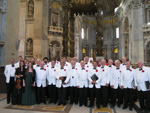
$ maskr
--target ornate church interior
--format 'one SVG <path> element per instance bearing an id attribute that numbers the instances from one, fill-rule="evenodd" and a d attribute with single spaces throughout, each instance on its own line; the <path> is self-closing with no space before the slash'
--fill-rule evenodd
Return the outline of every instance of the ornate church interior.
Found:
<path id="1" fill-rule="evenodd" d="M 0 39 L 0 65 L 2 66 L 6 65 L 11 57 L 17 58 L 17 56 L 21 55 L 26 58 L 42 58 L 46 55 L 50 60 L 52 56 L 57 56 L 58 60 L 63 56 L 71 57 L 76 56 L 80 60 L 87 56 L 95 58 L 104 58 L 108 59 L 112 58 L 113 60 L 120 59 L 124 56 L 128 58 L 133 63 L 137 63 L 138 60 L 142 60 L 147 63 L 150 63 L 150 54 L 149 50 L 150 46 L 149 31 L 149 7 L 150 3 L 149 0 L 9 0 L 1 0 L 0 12 L 0 30 L 1 34 Z"/>
<path id="2" fill-rule="evenodd" d="M 0 67 L 4 67 L 6 65 L 10 63 L 10 58 L 15 58 L 16 63 L 19 55 L 23 56 L 25 58 L 30 59 L 34 57 L 36 59 L 43 59 L 44 57 L 48 57 L 50 61 L 54 55 L 57 59 L 59 61 L 63 56 L 67 56 L 68 58 L 77 57 L 78 61 L 83 60 L 85 56 L 89 56 L 89 58 L 98 59 L 104 59 L 120 60 L 125 57 L 135 65 L 139 60 L 143 61 L 146 65 L 150 65 L 150 0 L 0 0 Z M 114 110 L 107 108 L 108 112 L 105 112 L 105 108 L 101 111 L 96 110 L 92 111 L 86 108 L 78 108 L 69 106 L 66 108 L 58 108 L 54 109 L 54 112 L 72 113 L 79 112 L 79 110 L 84 111 L 81 113 L 124 113 L 130 112 L 128 111 L 124 111 L 117 108 Z M 0 110 L 2 109 L 4 113 L 9 112 L 2 107 L 6 107 L 5 102 L 0 95 L 0 102 L 4 103 L 0 105 Z M 19 108 L 15 108 L 12 113 L 20 112 Z M 139 113 L 135 109 L 130 113 Z M 29 107 L 24 108 L 25 109 L 33 109 Z M 31 110 L 25 110 L 24 113 L 25 113 Z M 2 71 L 0 71 L 0 75 L 2 75 Z M 45 112 L 43 109 L 41 112 Z M 49 111 L 53 113 L 53 110 Z M 35 112 L 37 111 L 33 110 Z"/>

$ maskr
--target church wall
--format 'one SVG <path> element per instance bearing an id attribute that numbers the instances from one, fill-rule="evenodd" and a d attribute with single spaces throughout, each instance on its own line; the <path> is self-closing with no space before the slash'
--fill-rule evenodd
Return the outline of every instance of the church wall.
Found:
<path id="1" fill-rule="evenodd" d="M 19 40 L 18 42 L 19 36 L 19 23 L 20 9 L 19 11 L 20 7 L 20 1 L 18 0 L 7 0 L 7 7 L 6 22 L 6 31 L 5 52 L 4 54 L 5 58 L 5 64 L 8 64 L 9 63 L 9 59 L 12 57 L 13 59 L 14 57 L 17 62 L 18 53 L 18 49 L 19 43 L 18 44 Z"/>

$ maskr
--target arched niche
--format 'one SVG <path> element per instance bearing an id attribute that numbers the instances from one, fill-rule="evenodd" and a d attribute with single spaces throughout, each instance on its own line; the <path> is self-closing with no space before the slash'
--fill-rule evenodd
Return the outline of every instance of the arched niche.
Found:
<path id="1" fill-rule="evenodd" d="M 63 15 L 62 6 L 59 1 L 52 1 L 51 3 L 50 1 L 49 8 L 49 26 L 60 27 L 62 26 L 62 22 L 61 22 Z"/>

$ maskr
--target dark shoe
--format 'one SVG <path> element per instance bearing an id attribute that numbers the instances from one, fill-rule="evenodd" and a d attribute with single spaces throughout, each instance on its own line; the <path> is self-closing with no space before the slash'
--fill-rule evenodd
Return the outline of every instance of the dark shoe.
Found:
<path id="1" fill-rule="evenodd" d="M 81 108 L 83 104 L 79 104 L 79 105 Z"/>
<path id="2" fill-rule="evenodd" d="M 117 105 L 120 109 L 121 105 L 120 104 Z"/>
<path id="3" fill-rule="evenodd" d="M 54 104 L 58 103 L 56 102 L 58 101 L 54 101 Z"/>
<path id="4" fill-rule="evenodd" d="M 62 104 L 60 103 L 56 104 L 59 106 Z"/>
<path id="5" fill-rule="evenodd" d="M 86 106 L 89 107 L 93 107 L 93 105 L 89 104 L 91 105 Z"/>
<path id="6" fill-rule="evenodd" d="M 74 102 L 70 102 L 71 106 L 73 103 Z"/>
<path id="7" fill-rule="evenodd" d="M 105 105 L 104 103 L 103 107 L 107 107 L 106 103 Z"/>
<path id="8" fill-rule="evenodd" d="M 100 105 L 97 105 L 97 109 L 100 109 Z"/>
<path id="9" fill-rule="evenodd" d="M 79 102 L 75 102 L 76 106 L 78 103 Z"/>
<path id="10" fill-rule="evenodd" d="M 132 107 L 130 107 L 129 110 L 132 111 Z"/>
<path id="11" fill-rule="evenodd" d="M 123 109 L 126 109 L 127 107 L 128 106 L 123 106 L 122 110 Z"/>
<path id="12" fill-rule="evenodd" d="M 84 104 L 85 107 L 87 107 L 87 104 Z"/>
<path id="13" fill-rule="evenodd" d="M 51 101 L 49 101 L 49 104 L 53 102 Z"/>

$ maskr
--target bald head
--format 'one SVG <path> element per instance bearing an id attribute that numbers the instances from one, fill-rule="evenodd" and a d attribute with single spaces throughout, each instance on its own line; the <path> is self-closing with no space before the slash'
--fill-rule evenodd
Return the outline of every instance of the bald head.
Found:
<path id="1" fill-rule="evenodd" d="M 62 69 L 65 65 L 65 60 L 63 58 L 60 62 L 61 67 Z"/>
<path id="2" fill-rule="evenodd" d="M 126 57 L 122 57 L 122 63 L 126 63 Z"/>
<path id="3" fill-rule="evenodd" d="M 89 61 L 89 57 L 87 55 L 85 58 L 85 62 L 88 63 Z"/>
<path id="4" fill-rule="evenodd" d="M 104 59 L 101 60 L 101 65 L 104 67 L 106 64 L 106 60 Z"/>
<path id="5" fill-rule="evenodd" d="M 44 64 L 45 65 L 44 61 L 41 61 L 40 64 L 41 68 L 44 68 Z"/>
<path id="6" fill-rule="evenodd" d="M 110 67 L 113 63 L 113 60 L 111 59 L 109 59 L 108 63 Z"/>
<path id="7" fill-rule="evenodd" d="M 77 57 L 72 58 L 77 62 L 78 62 L 78 61 Z"/>
<path id="8" fill-rule="evenodd" d="M 80 62 L 82 68 L 86 67 L 85 66 L 85 62 L 83 61 Z"/>
<path id="9" fill-rule="evenodd" d="M 72 67 L 75 67 L 76 61 L 74 58 L 72 60 L 71 58 L 71 63 Z"/>
<path id="10" fill-rule="evenodd" d="M 36 62 L 38 66 L 39 65 L 40 65 L 41 60 L 39 59 L 38 58 Z"/>
<path id="11" fill-rule="evenodd" d="M 138 61 L 138 68 L 142 68 L 144 65 L 143 61 Z"/>
<path id="12" fill-rule="evenodd" d="M 118 60 L 115 61 L 115 65 L 118 69 L 120 66 L 120 61 Z"/>

